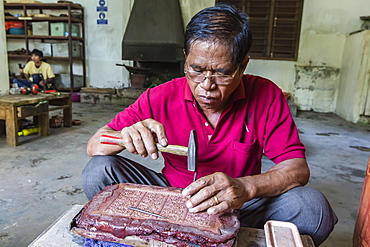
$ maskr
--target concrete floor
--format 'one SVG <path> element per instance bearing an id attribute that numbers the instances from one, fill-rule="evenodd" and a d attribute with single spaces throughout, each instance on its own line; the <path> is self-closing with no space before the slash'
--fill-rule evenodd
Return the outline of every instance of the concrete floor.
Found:
<path id="1" fill-rule="evenodd" d="M 5 136 L 0 136 L 0 247 L 15 246 L 19 247 L 27 246 L 45 229 L 74 204 L 83 204 L 87 202 L 80 183 L 80 173 L 89 159 L 85 151 L 86 144 L 90 136 L 100 127 L 107 123 L 118 111 L 122 110 L 123 106 L 107 106 L 73 103 L 73 118 L 82 120 L 82 125 L 65 128 L 51 129 L 51 135 L 43 138 L 35 136 L 23 137 L 21 145 L 15 148 L 6 146 Z M 322 246 L 327 247 L 350 246 L 355 222 L 368 158 L 370 154 L 370 126 L 362 126 L 349 123 L 333 114 L 324 114 L 309 112 L 299 112 L 296 121 L 301 137 L 307 148 L 307 156 L 311 171 L 310 186 L 319 190 L 327 196 L 339 218 L 339 222 L 330 237 Z M 156 170 L 161 170 L 161 159 L 157 161 L 131 156 Z M 264 158 L 264 171 L 273 164 Z"/>

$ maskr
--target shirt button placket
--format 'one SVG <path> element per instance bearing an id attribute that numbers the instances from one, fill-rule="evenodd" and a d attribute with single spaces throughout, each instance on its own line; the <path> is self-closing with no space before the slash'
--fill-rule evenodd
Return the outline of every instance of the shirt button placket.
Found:
<path id="1" fill-rule="evenodd" d="M 205 130 L 209 141 L 211 139 L 213 130 L 212 129 L 210 126 L 210 125 L 207 121 L 205 123 L 204 121 L 205 128 L 206 126 Z"/>

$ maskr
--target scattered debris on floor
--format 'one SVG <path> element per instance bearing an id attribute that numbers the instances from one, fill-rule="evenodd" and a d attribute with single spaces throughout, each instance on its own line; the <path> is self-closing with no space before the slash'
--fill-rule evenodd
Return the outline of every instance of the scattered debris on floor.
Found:
<path id="1" fill-rule="evenodd" d="M 370 148 L 369 147 L 359 146 L 348 146 L 351 148 L 357 149 L 361 151 L 368 152 L 370 152 Z"/>
<path id="2" fill-rule="evenodd" d="M 77 119 L 73 119 L 72 121 L 72 125 L 80 125 L 81 124 L 81 120 Z"/>
<path id="3" fill-rule="evenodd" d="M 53 116 L 51 119 L 50 117 L 49 123 L 51 128 L 57 128 L 62 127 L 63 123 L 63 119 L 60 115 L 57 115 Z"/>
<path id="4" fill-rule="evenodd" d="M 7 233 L 0 233 L 0 239 L 1 239 L 9 237 L 9 234 Z"/>
<path id="5" fill-rule="evenodd" d="M 70 178 L 73 176 L 71 175 L 67 174 L 69 175 L 64 175 L 57 178 L 57 180 L 62 180 L 63 179 Z"/>
<path id="6" fill-rule="evenodd" d="M 327 132 L 329 133 L 316 133 L 316 135 L 327 136 L 335 135 L 339 135 L 339 133 Z"/>

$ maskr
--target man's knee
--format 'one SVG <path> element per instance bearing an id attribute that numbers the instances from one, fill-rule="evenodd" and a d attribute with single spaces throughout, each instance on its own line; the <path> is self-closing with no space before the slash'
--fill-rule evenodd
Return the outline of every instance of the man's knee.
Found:
<path id="1" fill-rule="evenodd" d="M 297 187 L 290 190 L 283 194 L 282 193 L 282 197 L 288 197 L 286 198 L 292 205 L 293 203 L 293 207 L 298 207 L 302 210 L 315 210 L 316 207 L 320 207 L 324 206 L 324 208 L 328 204 L 326 199 L 322 194 L 322 193 L 312 188 L 306 187 Z"/>
<path id="2" fill-rule="evenodd" d="M 331 212 L 332 210 L 329 203 L 324 195 L 320 192 L 312 188 L 306 187 L 297 187 L 282 195 L 288 196 L 289 203 L 291 208 L 295 209 L 301 213 L 307 213 L 311 214 L 312 212 L 313 217 L 317 216 L 317 219 L 321 217 L 317 214 L 321 212 L 324 213 L 328 211 Z"/>
<path id="3" fill-rule="evenodd" d="M 82 172 L 82 185 L 84 189 L 86 196 L 90 199 L 97 193 L 101 190 L 108 185 L 112 184 L 113 182 L 111 178 L 110 172 L 113 168 L 110 168 L 116 164 L 116 156 L 99 156 L 101 155 L 92 157 Z"/>
<path id="4" fill-rule="evenodd" d="M 93 156 L 87 164 L 85 168 L 82 173 L 82 180 L 93 177 L 97 177 L 100 175 L 105 174 L 107 169 L 108 169 L 115 164 L 115 160 L 116 160 L 115 156 L 111 156 L 97 155 L 98 156 Z"/>
<path id="5" fill-rule="evenodd" d="M 306 187 L 297 187 L 284 194 L 290 202 L 289 205 L 292 214 L 290 216 L 292 222 L 296 224 L 302 234 L 306 234 L 310 235 L 313 239 L 316 245 L 321 244 L 328 236 L 333 229 L 335 224 L 337 223 L 337 218 L 329 203 L 325 197 L 322 193 L 312 188 Z"/>

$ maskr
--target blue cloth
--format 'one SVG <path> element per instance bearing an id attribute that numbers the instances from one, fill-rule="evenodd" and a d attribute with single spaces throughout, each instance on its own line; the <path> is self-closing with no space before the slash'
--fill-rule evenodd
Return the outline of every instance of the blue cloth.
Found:
<path id="1" fill-rule="evenodd" d="M 85 240 L 84 247 L 132 247 L 134 246 L 122 244 L 113 242 L 108 242 L 96 240 L 91 239 L 87 238 L 85 238 Z"/>
<path id="2" fill-rule="evenodd" d="M 18 79 L 14 79 L 13 82 L 17 84 L 19 88 L 24 87 L 32 87 L 33 84 L 38 84 L 36 85 L 40 86 L 39 83 L 40 82 L 42 81 L 42 75 L 40 74 L 34 74 L 32 75 L 33 81 Z"/>
<path id="3" fill-rule="evenodd" d="M 14 78 L 13 83 L 17 84 L 19 88 L 26 87 L 32 87 L 32 84 L 35 84 L 32 82 L 27 80 L 15 79 Z"/>

